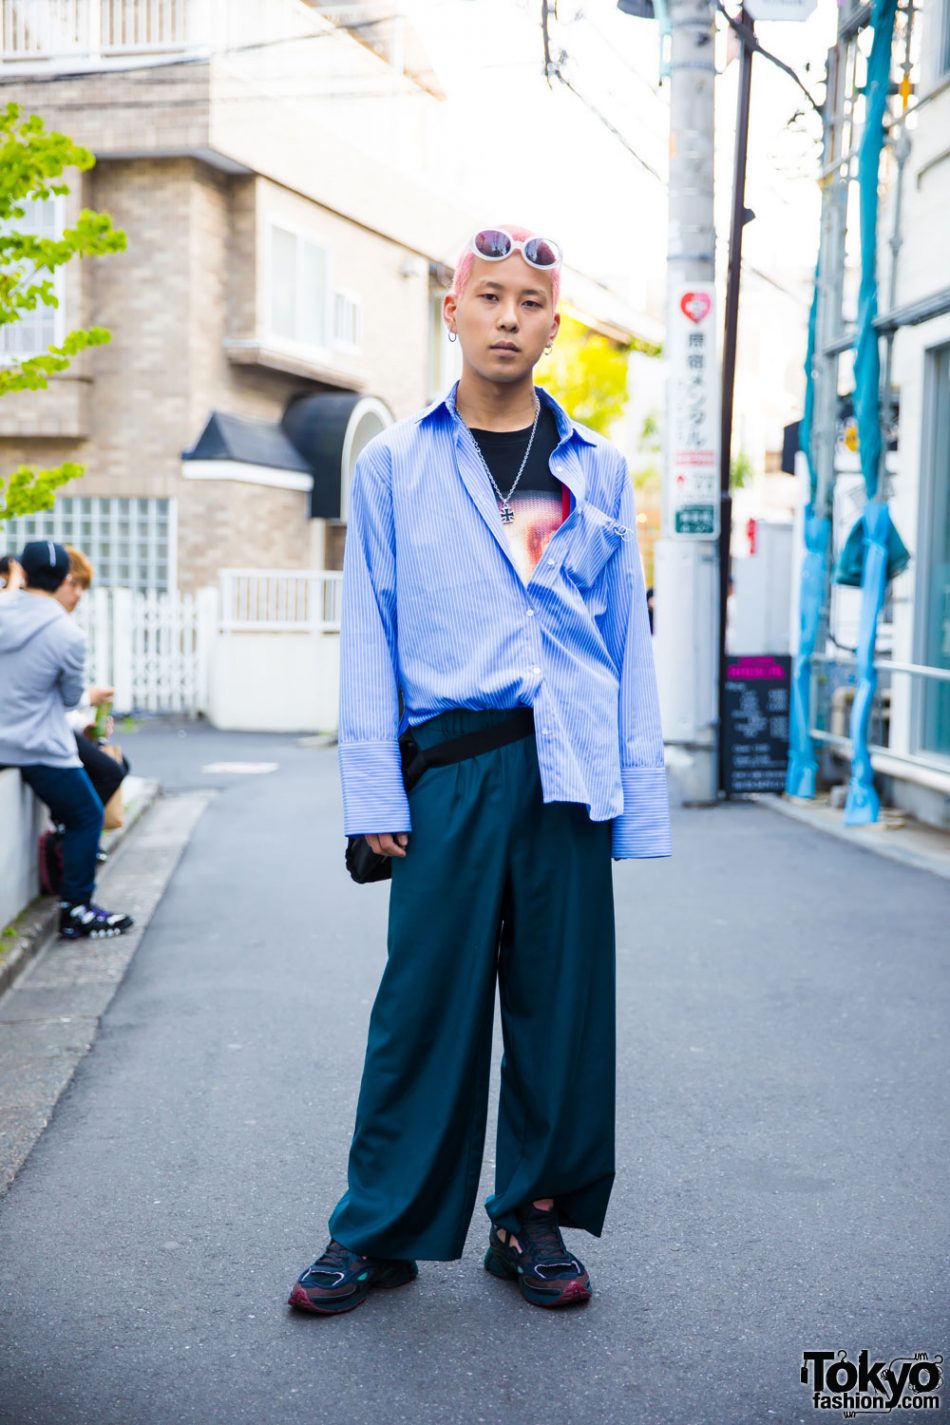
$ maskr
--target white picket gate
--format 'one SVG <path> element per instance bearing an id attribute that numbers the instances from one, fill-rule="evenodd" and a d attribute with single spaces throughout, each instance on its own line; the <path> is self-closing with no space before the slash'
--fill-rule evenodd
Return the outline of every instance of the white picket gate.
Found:
<path id="1" fill-rule="evenodd" d="M 329 725 L 336 702 L 335 660 L 340 622 L 342 575 L 334 571 L 221 569 L 218 585 L 194 592 L 139 592 L 123 588 L 95 588 L 82 599 L 74 615 L 88 638 L 87 681 L 115 687 L 114 710 L 119 713 L 222 714 L 226 725 L 233 725 L 236 702 L 250 719 L 260 714 L 266 727 L 275 727 L 276 714 L 260 707 L 260 690 L 269 683 L 290 719 L 305 727 L 319 704 L 321 722 Z M 283 664 L 297 660 L 297 678 L 289 679 Z M 317 691 L 306 692 L 308 678 L 316 678 Z"/>
<path id="2" fill-rule="evenodd" d="M 209 644 L 214 635 L 217 610 L 217 590 L 210 589 L 194 594 L 175 591 L 168 593 L 142 592 L 119 588 L 99 588 L 84 597 L 75 613 L 88 638 L 87 676 L 91 682 L 115 687 L 114 710 L 119 713 L 140 712 L 195 714 L 205 709 Z"/>

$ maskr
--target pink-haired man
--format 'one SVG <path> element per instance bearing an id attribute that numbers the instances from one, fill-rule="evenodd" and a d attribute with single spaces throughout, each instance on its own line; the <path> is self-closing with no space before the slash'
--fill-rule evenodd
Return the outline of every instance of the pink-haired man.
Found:
<path id="1" fill-rule="evenodd" d="M 533 377 L 534 366 L 558 335 L 561 256 L 558 244 L 523 227 L 479 229 L 461 256 L 442 308 L 450 339 L 462 345 L 463 373 L 443 398 L 371 439 L 356 461 L 344 561 L 339 749 L 346 835 L 366 842 L 391 875 L 387 962 L 372 1009 L 345 1192 L 329 1217 L 330 1243 L 293 1285 L 290 1304 L 324 1315 L 361 1305 L 371 1286 L 398 1286 L 416 1279 L 418 1261 L 461 1257 L 478 1189 L 485 1135 L 496 983 L 504 1042 L 486 1268 L 542 1308 L 583 1302 L 592 1295 L 588 1272 L 563 1241 L 562 1226 L 601 1235 L 614 1175 L 615 1065 L 615 952 L 611 860 L 670 855 L 669 809 L 651 642 L 632 491 L 624 458 L 603 436 L 575 421 Z"/>

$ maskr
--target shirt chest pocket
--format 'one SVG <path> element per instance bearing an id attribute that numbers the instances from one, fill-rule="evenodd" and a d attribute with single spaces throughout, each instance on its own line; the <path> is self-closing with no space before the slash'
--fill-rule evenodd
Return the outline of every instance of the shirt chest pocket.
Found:
<path id="1" fill-rule="evenodd" d="M 595 583 L 610 560 L 627 540 L 634 537 L 634 532 L 586 501 L 575 509 L 571 530 L 565 529 L 565 552 L 562 562 L 563 571 L 578 587 L 585 588 Z"/>

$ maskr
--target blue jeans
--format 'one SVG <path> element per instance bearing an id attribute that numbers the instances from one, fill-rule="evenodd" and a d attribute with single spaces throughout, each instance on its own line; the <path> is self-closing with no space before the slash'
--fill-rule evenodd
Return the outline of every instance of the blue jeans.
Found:
<path id="1" fill-rule="evenodd" d="M 57 768 L 38 763 L 20 767 L 23 779 L 46 805 L 55 821 L 63 824 L 65 828 L 62 846 L 64 869 L 60 898 L 72 904 L 90 902 L 94 894 L 97 852 L 103 825 L 103 805 L 83 767 Z"/>

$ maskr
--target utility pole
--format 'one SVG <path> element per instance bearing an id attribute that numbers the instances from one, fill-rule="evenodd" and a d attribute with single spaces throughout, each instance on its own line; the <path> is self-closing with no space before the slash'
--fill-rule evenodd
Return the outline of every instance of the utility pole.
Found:
<path id="1" fill-rule="evenodd" d="M 721 518 L 719 548 L 719 571 L 720 577 L 718 706 L 721 712 L 725 705 L 725 688 L 727 607 L 732 519 L 732 506 L 730 482 L 738 319 L 744 225 L 751 215 L 745 205 L 745 187 L 748 145 L 753 50 L 750 42 L 754 33 L 754 21 L 743 7 L 739 16 L 741 48 L 735 146 L 732 213 L 731 218 L 722 367 L 722 404 L 720 450 L 720 486 Z M 720 724 L 718 769 L 719 785 L 726 793 L 723 751 L 724 743 Z"/>
<path id="2" fill-rule="evenodd" d="M 669 0 L 671 109 L 668 248 L 667 339 L 668 381 L 664 449 L 663 516 L 661 534 L 655 549 L 655 656 L 672 801 L 684 804 L 715 803 L 718 779 L 716 730 L 718 661 L 719 390 L 714 291 L 715 239 L 713 200 L 714 164 L 714 58 L 712 10 L 707 0 Z"/>

